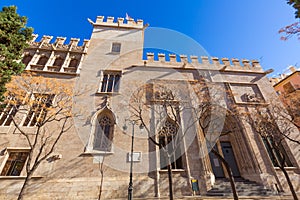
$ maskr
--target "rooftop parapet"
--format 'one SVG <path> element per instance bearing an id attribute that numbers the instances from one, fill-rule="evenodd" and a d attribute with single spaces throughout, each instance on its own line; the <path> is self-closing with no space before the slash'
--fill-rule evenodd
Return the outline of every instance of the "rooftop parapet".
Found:
<path id="1" fill-rule="evenodd" d="M 52 44 L 51 41 L 53 37 L 54 36 L 49 36 L 45 35 L 42 37 L 40 41 L 37 41 L 38 36 L 37 34 L 33 34 L 33 38 L 32 41 L 29 42 L 30 46 L 30 48 L 51 49 L 52 50 L 60 50 L 81 52 L 85 53 L 87 50 L 89 44 L 89 40 L 87 40 L 85 39 L 82 46 L 78 46 L 80 39 L 76 38 L 71 38 L 69 43 L 67 44 L 65 43 L 66 39 L 66 37 L 59 37 L 55 38 L 54 42 Z"/>
<path id="2" fill-rule="evenodd" d="M 29 42 L 31 43 L 35 41 L 37 39 L 38 35 L 39 34 L 32 34 L 32 40 Z"/>
<path id="3" fill-rule="evenodd" d="M 153 53 L 147 53 L 147 57 L 145 61 L 148 66 L 156 65 L 158 66 L 167 65 L 173 67 L 191 68 L 202 69 L 216 69 L 222 71 L 241 71 L 264 72 L 258 61 L 256 60 L 248 61 L 250 60 L 244 59 L 240 60 L 236 58 L 230 59 L 226 58 L 222 58 L 202 56 L 200 58 L 197 56 L 190 56 L 182 55 L 178 56 L 174 54 L 165 55 L 164 53 L 159 53 L 156 55 Z"/>
<path id="4" fill-rule="evenodd" d="M 52 41 L 53 36 L 43 35 L 42 39 L 41 40 L 42 43 L 50 43 L 51 39 Z"/>
<path id="5" fill-rule="evenodd" d="M 126 19 L 127 23 L 124 22 L 124 18 L 117 18 L 117 20 L 114 19 L 114 17 L 109 16 L 106 18 L 106 22 L 104 16 L 97 16 L 96 20 L 94 23 L 92 20 L 88 19 L 89 22 L 94 26 L 101 26 L 118 27 L 126 28 L 143 29 L 144 27 L 143 20 L 139 19 L 135 20 L 131 18 L 127 20 Z"/>
<path id="6" fill-rule="evenodd" d="M 66 37 L 57 37 L 54 43 L 55 46 L 59 46 L 64 45 L 65 41 L 66 41 Z"/>

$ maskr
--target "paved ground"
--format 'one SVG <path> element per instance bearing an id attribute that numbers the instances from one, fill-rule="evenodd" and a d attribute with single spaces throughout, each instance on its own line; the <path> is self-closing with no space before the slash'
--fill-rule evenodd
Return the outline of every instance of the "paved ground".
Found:
<path id="1" fill-rule="evenodd" d="M 245 196 L 239 196 L 239 199 L 242 200 L 293 200 L 292 196 L 286 195 L 282 195 L 284 196 L 267 196 L 269 197 L 263 196 L 253 196 L 249 197 Z M 195 196 L 191 197 L 184 197 L 176 198 L 175 196 L 174 200 L 233 200 L 233 198 L 231 197 L 221 197 L 223 196 L 217 197 L 216 197 L 198 196 Z M 146 198 L 148 199 L 142 198 L 132 198 L 135 200 L 169 200 L 169 198 L 167 197 L 162 197 L 160 198 Z"/>

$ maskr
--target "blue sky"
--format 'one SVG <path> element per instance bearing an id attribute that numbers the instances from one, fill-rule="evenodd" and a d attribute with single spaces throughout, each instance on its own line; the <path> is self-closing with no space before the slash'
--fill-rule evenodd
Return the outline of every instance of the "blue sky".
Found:
<path id="1" fill-rule="evenodd" d="M 294 37 L 286 41 L 281 41 L 278 31 L 281 27 L 295 22 L 293 8 L 286 4 L 286 0 L 245 0 L 241 1 L 235 0 L 209 0 L 188 0 L 184 1 L 174 0 L 171 1 L 167 0 L 138 1 L 130 0 L 105 0 L 107 1 L 95 0 L 78 1 L 62 0 L 40 1 L 34 0 L 29 1 L 19 0 L 1 0 L 0 6 L 15 5 L 18 7 L 18 13 L 28 17 L 28 25 L 33 27 L 40 36 L 44 35 L 63 36 L 69 38 L 89 39 L 92 29 L 91 25 L 87 22 L 87 18 L 95 20 L 97 15 L 120 17 L 125 17 L 126 12 L 133 18 L 143 19 L 145 23 L 149 23 L 151 27 L 159 27 L 171 29 L 177 31 L 190 37 L 202 45 L 209 55 L 219 57 L 256 59 L 261 61 L 263 68 L 267 69 L 271 68 L 275 69 L 275 74 L 284 72 L 289 65 L 296 65 L 300 68 L 300 41 Z"/>

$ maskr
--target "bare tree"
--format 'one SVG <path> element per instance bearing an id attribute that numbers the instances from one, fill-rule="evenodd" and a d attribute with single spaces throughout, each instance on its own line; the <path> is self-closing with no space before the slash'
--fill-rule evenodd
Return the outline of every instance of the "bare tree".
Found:
<path id="1" fill-rule="evenodd" d="M 240 132 L 240 126 L 238 126 L 238 122 L 236 118 L 236 113 L 222 107 L 218 104 L 211 100 L 211 95 L 213 94 L 208 94 L 208 86 L 204 87 L 203 88 L 207 92 L 201 95 L 202 101 L 197 107 L 197 112 L 199 116 L 199 126 L 201 130 L 205 135 L 206 142 L 207 147 L 218 159 L 224 166 L 228 175 L 233 196 L 235 200 L 239 200 L 232 171 L 230 166 L 221 153 L 214 146 L 218 141 L 220 137 L 230 134 L 239 130 Z M 221 126 L 223 129 L 216 132 L 216 128 L 210 129 L 215 126 Z M 218 110 L 218 112 L 214 112 L 214 110 Z M 224 120 L 225 117 L 225 122 Z"/>
<path id="2" fill-rule="evenodd" d="M 261 117 L 258 113 L 262 113 L 267 112 L 272 119 L 275 124 L 274 125 L 279 124 L 281 128 L 282 126 L 282 131 L 277 132 L 279 134 L 286 139 L 296 144 L 300 145 L 300 142 L 298 138 L 293 134 L 296 130 L 295 127 L 299 129 L 300 129 L 300 109 L 299 94 L 294 94 L 287 98 L 283 97 L 282 101 L 284 105 L 281 104 L 277 98 L 269 102 L 269 107 L 258 107 L 257 109 L 257 113 L 252 116 L 257 118 L 259 115 L 259 119 Z M 243 113 L 247 118 L 246 122 L 247 121 L 252 124 L 251 117 L 251 113 L 249 112 L 247 113 Z"/>
<path id="3" fill-rule="evenodd" d="M 185 137 L 190 137 L 191 128 L 197 126 L 205 110 L 212 112 L 208 109 L 213 109 L 212 104 L 217 104 L 217 100 L 224 98 L 224 92 L 223 90 L 222 95 L 215 89 L 208 92 L 209 88 L 203 81 L 196 81 L 192 83 L 181 82 L 179 81 L 173 85 L 158 81 L 156 81 L 147 85 L 139 90 L 132 96 L 130 106 L 132 117 L 135 120 L 140 122 L 145 128 L 148 133 L 148 139 L 155 145 L 159 147 L 161 153 L 165 159 L 166 163 L 165 164 L 168 171 L 169 189 L 169 196 L 171 200 L 173 199 L 173 190 L 172 167 L 176 167 L 177 161 L 181 158 L 176 154 L 180 148 Z M 214 128 L 209 130 L 217 130 L 220 124 L 222 126 L 222 121 L 215 120 L 210 122 L 209 126 Z M 230 168 L 227 162 L 227 168 Z M 219 116 L 221 120 L 221 112 Z M 184 127 L 180 125 L 184 123 Z M 218 158 L 223 160 L 226 162 L 223 158 Z"/>
<path id="4" fill-rule="evenodd" d="M 282 111 L 285 109 L 277 103 L 278 104 L 272 104 L 268 107 L 257 107 L 256 112 L 246 113 L 248 121 L 253 129 L 260 135 L 268 152 L 270 158 L 273 163 L 273 165 L 279 167 L 283 173 L 289 186 L 291 192 L 293 196 L 294 200 L 298 200 L 294 187 L 288 174 L 285 167 L 292 165 L 286 152 L 286 139 L 296 144 L 300 144 L 297 139 L 293 138 L 293 134 L 296 129 L 291 123 L 287 116 L 283 116 Z M 279 107 L 282 109 L 279 112 Z"/>
<path id="5" fill-rule="evenodd" d="M 284 36 L 281 36 L 281 40 L 287 41 L 285 40 L 287 40 L 293 36 L 295 35 L 299 37 L 297 38 L 300 39 L 300 24 L 299 22 L 295 22 L 295 23 L 288 25 L 282 28 L 278 31 L 280 34 L 284 34 Z"/>
<path id="6" fill-rule="evenodd" d="M 2 111 L 7 117 L 7 118 L 15 127 L 15 132 L 22 135 L 30 148 L 28 155 L 27 162 L 25 167 L 26 171 L 26 177 L 18 196 L 18 200 L 22 200 L 25 193 L 34 174 L 42 162 L 46 160 L 53 161 L 59 159 L 59 155 L 51 155 L 54 151 L 63 134 L 69 130 L 72 126 L 70 120 L 72 116 L 71 110 L 72 106 L 72 98 L 73 94 L 71 88 L 67 83 L 62 83 L 61 81 L 34 75 L 27 73 L 23 73 L 22 75 L 13 77 L 12 81 L 6 85 L 7 91 L 5 95 L 6 99 L 3 103 L 5 105 Z M 28 132 L 28 127 L 32 128 L 34 132 Z"/>
<path id="7" fill-rule="evenodd" d="M 132 95 L 130 107 L 133 120 L 138 121 L 144 126 L 148 134 L 148 138 L 153 144 L 158 146 L 162 155 L 166 162 L 165 164 L 167 168 L 168 172 L 169 186 L 169 194 L 170 200 L 174 199 L 173 195 L 172 174 L 172 163 L 176 162 L 176 157 L 175 152 L 179 147 L 179 143 L 180 137 L 178 133 L 180 124 L 179 117 L 180 109 L 180 105 L 179 101 L 176 101 L 175 98 L 174 93 L 170 90 L 160 85 L 149 84 L 145 87 L 141 88 L 136 92 Z M 147 123 L 148 120 L 154 120 L 152 119 L 148 119 L 147 115 L 152 112 L 159 121 L 152 123 Z M 155 125 L 154 130 L 151 130 L 151 126 Z M 157 137 L 160 137 L 159 141 L 157 141 Z"/>
<path id="8" fill-rule="evenodd" d="M 104 156 L 103 155 L 100 159 L 99 157 L 99 166 L 98 164 L 100 175 L 100 182 L 98 194 L 98 200 L 101 200 L 103 188 L 104 176 L 105 168 L 106 170 L 104 163 L 107 151 L 105 151 Z"/>
<path id="9" fill-rule="evenodd" d="M 102 192 L 103 185 L 104 175 L 104 171 L 103 167 L 104 169 L 104 164 L 103 162 L 99 162 L 99 166 L 100 178 L 100 182 L 98 196 L 98 200 L 101 200 Z"/>
<path id="10" fill-rule="evenodd" d="M 284 105 L 285 109 L 282 109 L 282 106 L 274 101 L 275 102 L 271 102 L 272 106 L 272 112 L 276 113 L 286 120 L 287 120 L 297 127 L 300 131 L 300 104 L 299 97 L 300 99 L 300 94 L 299 90 L 297 90 L 291 93 L 285 94 L 280 95 L 280 98 Z"/>
<path id="11" fill-rule="evenodd" d="M 298 39 L 300 39 L 300 24 L 298 21 L 294 23 L 286 26 L 280 29 L 279 32 L 280 33 L 285 35 L 281 37 L 282 40 L 286 40 L 293 36 L 294 35 L 298 36 Z M 300 1 L 298 0 L 286 0 L 287 4 L 291 5 L 295 10 L 295 18 L 298 19 L 300 18 Z"/>

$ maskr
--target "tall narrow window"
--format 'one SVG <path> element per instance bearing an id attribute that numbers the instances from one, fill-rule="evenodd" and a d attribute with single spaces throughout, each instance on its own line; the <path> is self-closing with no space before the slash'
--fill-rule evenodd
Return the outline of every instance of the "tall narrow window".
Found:
<path id="1" fill-rule="evenodd" d="M 114 53 L 120 53 L 121 49 L 121 43 L 112 43 L 112 48 L 111 52 Z"/>
<path id="2" fill-rule="evenodd" d="M 15 102 L 13 101 L 15 101 L 13 97 L 8 97 L 7 105 L 3 108 L 0 108 L 1 109 L 0 116 L 0 126 L 10 126 L 12 122 L 13 118 L 16 114 L 18 107 L 19 109 L 19 104 Z"/>
<path id="3" fill-rule="evenodd" d="M 48 61 L 48 57 L 47 57 L 44 55 L 42 55 L 39 59 L 37 63 L 37 65 L 46 65 L 47 61 Z"/>
<path id="4" fill-rule="evenodd" d="M 32 98 L 33 98 L 33 101 L 30 109 L 27 114 L 26 118 L 23 124 L 23 126 L 36 126 L 37 124 L 45 119 L 47 112 L 47 108 L 49 108 L 52 104 L 52 100 L 53 102 L 54 95 L 48 94 L 34 94 Z"/>
<path id="5" fill-rule="evenodd" d="M 93 147 L 94 150 L 109 152 L 111 151 L 111 146 L 113 137 L 113 133 L 114 125 L 112 118 L 108 114 L 104 114 L 99 116 L 98 116 L 96 124 L 96 130 L 94 138 Z"/>
<path id="6" fill-rule="evenodd" d="M 170 160 L 172 169 L 183 169 L 182 162 L 181 152 L 181 148 L 178 139 L 175 137 L 178 137 L 178 128 L 179 128 L 175 121 L 174 121 L 169 118 L 168 118 L 165 123 L 164 127 L 160 130 L 159 135 L 159 143 L 161 147 L 165 147 L 168 152 L 169 155 L 171 155 Z M 164 151 L 160 148 L 160 161 L 161 169 L 167 169 L 167 167 L 168 161 Z"/>
<path id="7" fill-rule="evenodd" d="M 31 60 L 32 58 L 33 57 L 29 54 L 28 54 L 24 56 L 22 60 L 22 63 L 26 65 L 24 66 L 27 66 Z"/>
<path id="8" fill-rule="evenodd" d="M 287 167 L 291 167 L 293 166 L 282 144 L 277 148 L 275 148 L 274 142 L 272 138 L 268 137 L 262 137 L 263 142 L 266 148 L 268 154 L 272 162 L 275 167 L 279 167 L 280 164 L 283 160 L 284 157 L 285 161 L 284 166 Z"/>
<path id="9" fill-rule="evenodd" d="M 70 62 L 68 67 L 71 68 L 77 68 L 78 62 L 79 61 L 75 58 L 72 58 Z"/>
<path id="10" fill-rule="evenodd" d="M 57 58 L 56 56 L 55 62 L 54 60 L 53 66 L 56 66 L 61 67 L 63 63 L 63 59 L 59 56 Z"/>
<path id="11" fill-rule="evenodd" d="M 28 155 L 29 152 L 9 152 L 9 156 L 7 160 L 1 173 L 1 176 L 18 176 L 20 175 L 23 168 L 27 159 Z"/>
<path id="12" fill-rule="evenodd" d="M 103 75 L 101 85 L 101 92 L 117 92 L 119 91 L 119 87 L 121 75 L 121 72 L 118 71 L 114 72 L 110 71 L 112 72 L 104 72 Z"/>

